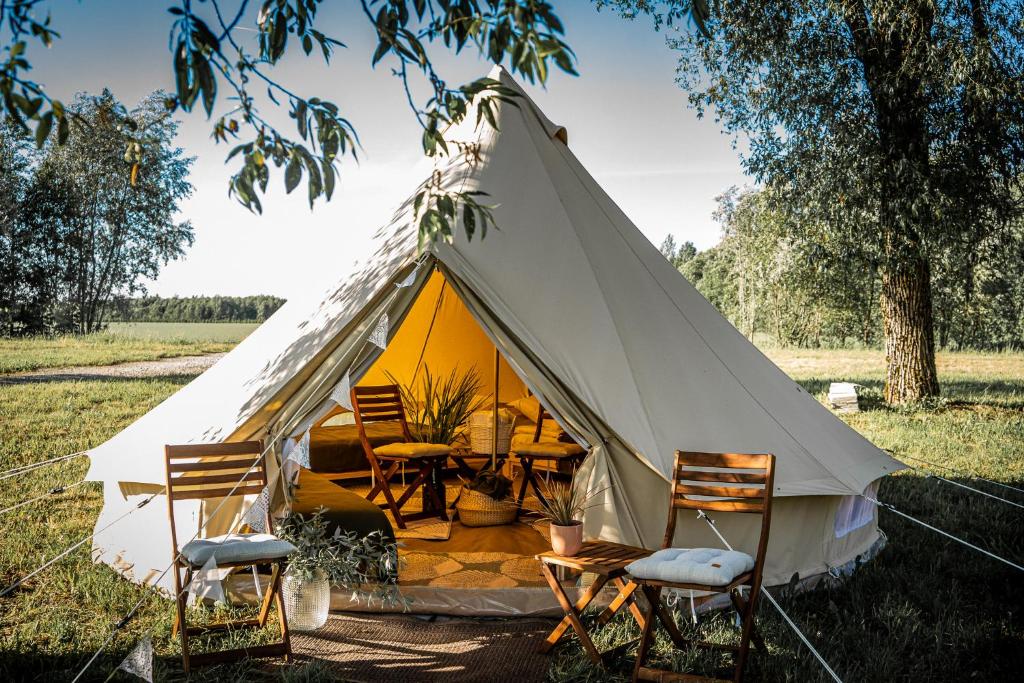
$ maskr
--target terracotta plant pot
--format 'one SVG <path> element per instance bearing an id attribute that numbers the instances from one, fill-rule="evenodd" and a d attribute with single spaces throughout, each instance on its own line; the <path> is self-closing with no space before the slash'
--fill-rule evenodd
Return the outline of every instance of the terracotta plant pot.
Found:
<path id="1" fill-rule="evenodd" d="M 565 526 L 550 524 L 550 529 L 552 548 L 555 553 L 562 556 L 570 557 L 575 555 L 581 548 L 583 541 L 583 527 L 582 522 L 577 522 L 571 525 Z"/>

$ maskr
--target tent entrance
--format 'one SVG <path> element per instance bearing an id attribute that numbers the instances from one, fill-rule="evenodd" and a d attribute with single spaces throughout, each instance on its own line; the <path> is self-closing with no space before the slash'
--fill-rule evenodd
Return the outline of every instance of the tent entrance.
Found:
<path id="1" fill-rule="evenodd" d="M 403 561 L 399 579 L 400 588 L 411 593 L 416 611 L 469 614 L 557 614 L 560 609 L 541 573 L 536 555 L 551 548 L 546 525 L 536 515 L 525 515 L 509 525 L 477 528 L 466 527 L 455 518 L 445 532 L 418 536 L 415 522 L 406 533 L 396 529 Z M 514 420 L 513 444 L 533 440 L 540 403 L 500 353 L 441 272 L 433 271 L 384 348 L 355 386 L 368 386 L 397 383 L 421 401 L 425 376 L 440 380 L 472 374 L 479 384 L 473 402 L 476 410 L 491 415 L 496 399 L 501 412 Z M 364 497 L 372 486 L 371 474 L 351 411 L 330 400 L 309 425 L 311 471 L 349 492 Z M 470 466 L 477 469 L 488 466 L 489 452 L 473 452 L 469 429 L 463 428 L 452 445 Z M 452 505 L 468 475 L 450 459 L 444 479 L 447 502 Z M 368 424 L 367 435 L 374 446 L 396 440 L 386 424 Z M 512 495 L 518 492 L 522 474 L 508 461 L 501 471 L 513 481 Z M 565 438 L 558 423 L 545 421 L 542 440 Z M 404 506 L 402 511 L 417 512 L 423 504 L 420 490 Z M 413 473 L 399 473 L 391 484 L 397 496 Z M 540 469 L 542 477 L 568 480 L 568 473 Z M 540 507 L 531 489 L 523 503 L 526 510 Z M 304 508 L 303 488 L 300 481 L 295 503 Z M 331 507 L 330 497 L 320 497 L 316 503 Z M 424 520 L 436 528 L 440 520 Z M 406 407 L 411 419 L 416 410 Z M 348 595 L 335 597 L 347 603 Z"/>

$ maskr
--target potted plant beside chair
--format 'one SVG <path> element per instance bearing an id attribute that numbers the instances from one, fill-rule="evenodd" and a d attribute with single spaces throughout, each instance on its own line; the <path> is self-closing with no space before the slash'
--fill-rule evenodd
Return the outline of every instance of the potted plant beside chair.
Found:
<path id="1" fill-rule="evenodd" d="M 296 547 L 296 551 L 289 556 L 282 582 L 282 596 L 290 628 L 301 631 L 315 630 L 326 623 L 330 607 L 331 586 L 340 587 L 367 598 L 371 602 L 378 599 L 387 604 L 401 601 L 397 590 L 398 570 L 398 553 L 396 544 L 385 539 L 378 530 L 360 538 L 355 532 L 328 534 L 328 524 L 322 507 L 312 515 L 292 514 L 277 525 L 276 534 Z"/>
<path id="2" fill-rule="evenodd" d="M 574 556 L 580 549 L 583 543 L 583 530 L 582 517 L 585 510 L 589 507 L 588 503 L 605 489 L 586 493 L 581 490 L 573 480 L 568 483 L 553 482 L 544 486 L 544 497 L 540 501 L 540 514 L 550 522 L 550 531 L 552 550 L 559 555 L 569 557 Z"/>

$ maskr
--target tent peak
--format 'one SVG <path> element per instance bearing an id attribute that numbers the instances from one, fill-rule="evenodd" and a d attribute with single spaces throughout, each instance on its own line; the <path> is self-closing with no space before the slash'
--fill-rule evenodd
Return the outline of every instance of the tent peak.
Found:
<path id="1" fill-rule="evenodd" d="M 568 135 L 566 127 L 552 122 L 534 101 L 529 96 L 517 80 L 500 64 L 495 64 L 488 74 L 488 78 L 498 81 L 503 85 L 516 91 L 521 100 L 525 101 L 528 107 L 536 117 L 550 137 L 559 141 L 568 146 Z"/>

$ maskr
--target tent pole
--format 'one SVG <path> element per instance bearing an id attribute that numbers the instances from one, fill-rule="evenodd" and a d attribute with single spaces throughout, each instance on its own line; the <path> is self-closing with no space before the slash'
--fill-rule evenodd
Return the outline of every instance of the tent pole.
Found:
<path id="1" fill-rule="evenodd" d="M 499 398 L 499 352 L 495 344 L 494 357 L 494 386 L 493 409 L 491 469 L 496 472 L 498 432 L 499 417 L 498 412 Z"/>

